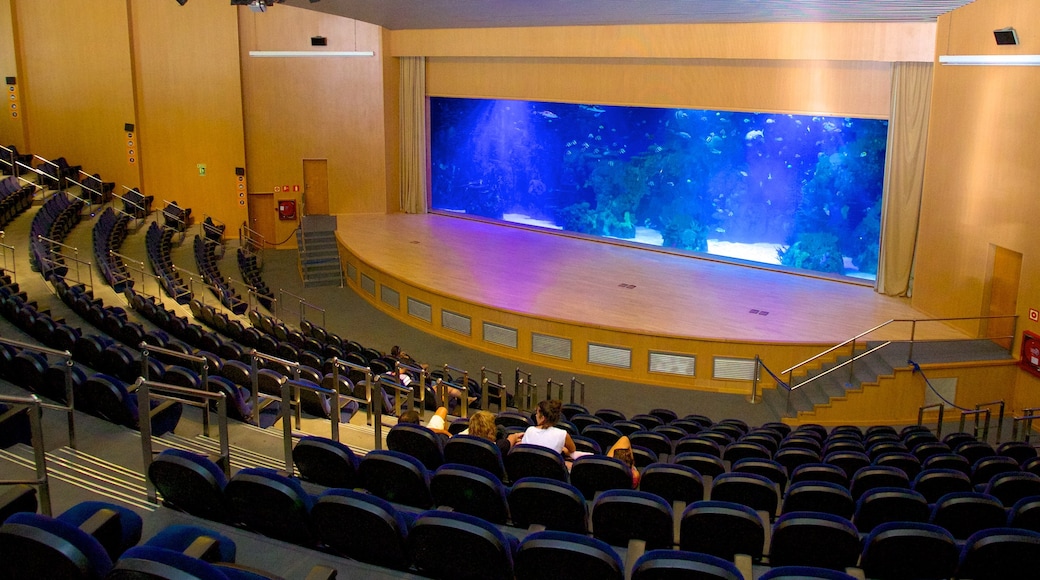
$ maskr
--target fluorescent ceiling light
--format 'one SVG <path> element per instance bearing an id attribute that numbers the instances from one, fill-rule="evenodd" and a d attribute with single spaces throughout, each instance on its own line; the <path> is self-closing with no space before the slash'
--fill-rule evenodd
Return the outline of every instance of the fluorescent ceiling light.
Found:
<path id="1" fill-rule="evenodd" d="M 974 66 L 1040 66 L 1040 55 L 941 55 L 939 59 L 940 64 L 949 65 Z"/>
<path id="2" fill-rule="evenodd" d="M 283 58 L 306 57 L 370 57 L 374 56 L 374 51 L 250 51 L 248 56 L 255 57 L 268 57 Z"/>

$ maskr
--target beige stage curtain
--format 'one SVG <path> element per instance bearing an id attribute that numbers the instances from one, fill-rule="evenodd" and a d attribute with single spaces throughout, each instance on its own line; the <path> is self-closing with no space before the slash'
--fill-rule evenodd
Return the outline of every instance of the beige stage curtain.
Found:
<path id="1" fill-rule="evenodd" d="M 400 208 L 405 213 L 427 213 L 426 104 L 426 78 L 424 57 L 401 57 L 400 110 Z"/>
<path id="2" fill-rule="evenodd" d="M 891 110 L 888 134 L 887 153 L 881 222 L 881 241 L 876 291 L 890 296 L 909 296 L 912 290 L 912 277 L 923 186 L 933 69 L 932 63 L 901 62 L 893 64 Z"/>

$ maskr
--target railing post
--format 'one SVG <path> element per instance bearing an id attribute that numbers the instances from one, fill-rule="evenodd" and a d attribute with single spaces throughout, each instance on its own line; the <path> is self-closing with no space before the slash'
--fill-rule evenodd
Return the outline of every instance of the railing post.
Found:
<path id="1" fill-rule="evenodd" d="M 752 389 L 750 403 L 754 404 L 757 403 L 757 396 L 759 384 L 760 369 L 761 361 L 760 356 L 756 354 L 754 361 L 754 368 L 752 382 Z"/>
<path id="2" fill-rule="evenodd" d="M 75 415 L 74 411 L 75 405 L 74 396 L 75 398 L 73 373 L 74 363 L 71 353 L 65 350 L 65 386 L 67 410 L 67 425 L 69 440 L 69 448 L 76 450 L 77 446 L 75 432 Z"/>
<path id="3" fill-rule="evenodd" d="M 38 491 L 39 501 L 42 513 L 46 515 L 52 515 L 52 509 L 48 477 L 47 473 L 45 449 L 42 422 L 42 413 L 43 409 L 35 395 L 29 396 L 37 403 L 29 407 L 30 428 L 34 451 L 34 459 L 35 469 L 38 481 Z"/>

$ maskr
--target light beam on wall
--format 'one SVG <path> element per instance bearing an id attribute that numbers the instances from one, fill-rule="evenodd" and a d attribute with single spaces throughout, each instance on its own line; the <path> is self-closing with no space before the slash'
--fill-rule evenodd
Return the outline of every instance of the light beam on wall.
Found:
<path id="1" fill-rule="evenodd" d="M 374 51 L 250 51 L 248 56 L 255 57 L 287 58 L 308 57 L 370 57 L 374 56 Z"/>
<path id="2" fill-rule="evenodd" d="M 940 64 L 958 66 L 1040 66 L 1040 55 L 940 55 L 939 60 Z"/>

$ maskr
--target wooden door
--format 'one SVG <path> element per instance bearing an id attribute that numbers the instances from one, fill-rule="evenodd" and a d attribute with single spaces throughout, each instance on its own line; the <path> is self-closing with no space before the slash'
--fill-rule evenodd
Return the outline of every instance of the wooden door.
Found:
<path id="1" fill-rule="evenodd" d="M 983 316 L 1004 316 L 1008 317 L 987 320 L 983 327 L 985 333 L 982 337 L 991 338 L 998 344 L 1009 349 L 1014 340 L 1015 322 L 1012 316 L 1016 314 L 1022 262 L 1022 254 L 999 246 L 991 246 L 990 270 L 986 285 L 986 293 L 983 310 Z"/>
<path id="2" fill-rule="evenodd" d="M 303 159 L 304 190 L 303 203 L 303 215 L 329 215 L 328 179 L 327 164 L 327 159 Z"/>
<path id="3" fill-rule="evenodd" d="M 275 243 L 275 229 L 276 207 L 273 193 L 248 194 L 249 227 L 261 235 L 270 244 Z"/>

